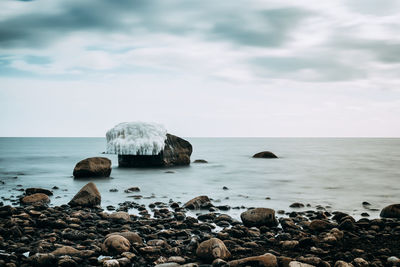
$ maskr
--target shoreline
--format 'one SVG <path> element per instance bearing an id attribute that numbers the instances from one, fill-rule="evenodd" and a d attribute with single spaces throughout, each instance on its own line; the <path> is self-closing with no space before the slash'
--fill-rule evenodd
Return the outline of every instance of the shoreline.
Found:
<path id="1" fill-rule="evenodd" d="M 120 204 L 118 209 L 109 213 L 104 209 L 95 206 L 87 207 L 64 205 L 50 207 L 41 202 L 23 206 L 0 206 L 0 266 L 155 266 L 246 266 L 268 266 L 283 267 L 303 266 L 295 264 L 308 264 L 321 267 L 336 266 L 351 267 L 340 260 L 357 267 L 400 265 L 400 246 L 397 241 L 400 234 L 400 219 L 372 219 L 364 218 L 356 220 L 350 215 L 340 212 L 329 212 L 318 210 L 296 211 L 276 216 L 273 212 L 273 219 L 277 224 L 264 218 L 261 224 L 249 225 L 248 221 L 234 219 L 221 210 L 212 210 L 211 202 L 201 200 L 197 197 L 189 204 L 181 205 L 176 202 L 157 202 L 147 206 L 133 201 L 126 201 Z M 212 240 L 212 247 L 217 247 L 217 254 L 211 250 L 202 254 L 198 247 L 207 245 L 207 240 Z M 107 234 L 118 233 L 115 242 L 107 242 Z M 133 208 L 138 211 L 138 215 L 130 214 L 124 211 Z M 192 214 L 202 209 L 203 213 L 196 215 Z"/>

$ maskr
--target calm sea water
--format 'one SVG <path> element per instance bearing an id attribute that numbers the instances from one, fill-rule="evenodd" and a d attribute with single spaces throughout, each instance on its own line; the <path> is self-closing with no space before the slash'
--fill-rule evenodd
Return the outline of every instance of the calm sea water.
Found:
<path id="1" fill-rule="evenodd" d="M 167 202 L 171 199 L 184 202 L 196 196 L 205 194 L 217 201 L 219 205 L 254 207 L 267 207 L 291 211 L 290 204 L 294 202 L 309 204 L 314 208 L 319 204 L 331 211 L 338 210 L 347 212 L 357 217 L 363 212 L 367 212 L 373 217 L 378 217 L 380 209 L 386 205 L 400 202 L 399 192 L 400 188 L 400 139 L 337 138 L 187 138 L 192 144 L 194 149 L 192 159 L 206 159 L 209 164 L 193 164 L 188 167 L 143 169 L 126 169 L 118 168 L 117 156 L 113 155 L 101 155 L 106 146 L 105 138 L 0 138 L 0 180 L 5 183 L 0 185 L 0 196 L 4 198 L 15 197 L 22 193 L 16 190 L 20 188 L 37 187 L 50 188 L 54 186 L 60 187 L 51 198 L 52 206 L 67 203 L 73 196 L 89 179 L 73 179 L 72 172 L 75 164 L 86 157 L 105 156 L 112 160 L 113 168 L 110 179 L 90 179 L 96 183 L 102 195 L 102 206 L 114 205 L 128 200 L 146 204 L 157 201 Z M 268 149 L 278 155 L 280 159 L 251 159 L 252 154 Z M 123 190 L 136 185 L 142 190 L 138 194 L 154 198 L 134 200 Z M 243 210 L 230 210 L 231 215 L 237 217 Z M 370 209 L 363 207 L 363 200 L 371 203 Z M 117 193 L 108 192 L 113 188 L 119 189 Z M 223 186 L 227 186 L 230 190 L 222 190 Z M 175 173 L 165 173 L 170 169 Z"/>

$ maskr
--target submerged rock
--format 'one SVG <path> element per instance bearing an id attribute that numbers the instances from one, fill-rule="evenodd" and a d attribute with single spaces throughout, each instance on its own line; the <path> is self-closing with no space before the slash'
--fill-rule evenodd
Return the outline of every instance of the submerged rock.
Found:
<path id="1" fill-rule="evenodd" d="M 101 204 L 101 196 L 96 186 L 93 182 L 90 182 L 83 187 L 81 189 L 73 198 L 68 204 L 72 206 L 93 207 L 98 206 Z"/>
<path id="2" fill-rule="evenodd" d="M 264 226 L 275 226 L 277 225 L 277 221 L 275 217 L 275 212 L 273 209 L 265 208 L 254 208 L 256 209 L 251 209 L 244 212 L 240 216 L 242 221 L 245 226 L 250 227 L 257 226 L 255 227 Z"/>
<path id="3" fill-rule="evenodd" d="M 41 188 L 28 188 L 25 190 L 25 194 L 27 195 L 31 195 L 37 193 L 42 193 L 48 195 L 46 196 L 51 196 L 54 194 L 49 190 Z"/>
<path id="4" fill-rule="evenodd" d="M 101 157 L 91 157 L 93 158 L 88 158 L 81 161 L 77 163 L 75 167 L 73 172 L 73 176 L 76 178 L 93 177 L 109 177 L 111 173 L 111 162 L 112 161 L 107 158 Z"/>
<path id="5" fill-rule="evenodd" d="M 197 159 L 192 162 L 194 163 L 207 163 L 209 162 L 203 159 Z"/>
<path id="6" fill-rule="evenodd" d="M 253 158 L 278 158 L 275 154 L 269 151 L 262 151 L 264 152 L 260 152 L 253 155 Z"/>

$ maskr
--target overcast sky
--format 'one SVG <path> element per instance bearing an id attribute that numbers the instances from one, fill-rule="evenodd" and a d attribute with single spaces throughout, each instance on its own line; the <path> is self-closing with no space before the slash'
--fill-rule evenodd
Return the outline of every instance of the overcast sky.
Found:
<path id="1" fill-rule="evenodd" d="M 319 0 L 233 1 L 191 1 L 73 0 L 61 1 L 51 0 L 19 1 L 1 0 L 0 6 L 0 136 L 104 136 L 106 131 L 118 123 L 128 121 L 148 121 L 162 123 L 172 133 L 183 136 L 339 136 L 400 136 L 400 0 L 346 0 L 324 1 Z"/>

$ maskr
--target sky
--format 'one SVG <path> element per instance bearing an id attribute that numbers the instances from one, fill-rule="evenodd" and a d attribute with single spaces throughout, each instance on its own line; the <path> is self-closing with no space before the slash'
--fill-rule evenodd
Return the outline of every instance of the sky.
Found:
<path id="1" fill-rule="evenodd" d="M 400 0 L 338 0 L 332 1 L 310 0 L 295 1 L 289 0 L 232 1 L 186 0 L 141 1 L 125 0 L 35 0 L 31 1 L 1 0 L 0 6 L 0 136 L 95 136 L 104 137 L 107 130 L 121 122 L 140 121 L 161 123 L 173 134 L 186 137 L 400 137 Z"/>

